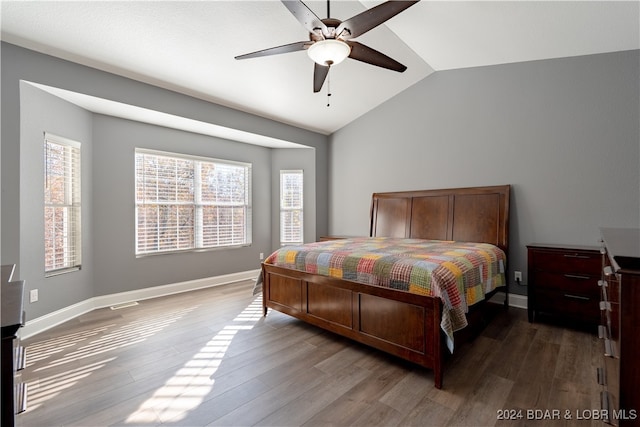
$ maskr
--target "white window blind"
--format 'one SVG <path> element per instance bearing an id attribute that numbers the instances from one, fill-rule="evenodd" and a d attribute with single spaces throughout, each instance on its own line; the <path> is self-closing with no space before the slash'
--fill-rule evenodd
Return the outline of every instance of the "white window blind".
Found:
<path id="1" fill-rule="evenodd" d="M 280 237 L 281 244 L 293 244 L 304 242 L 303 227 L 303 170 L 282 170 L 280 173 Z"/>
<path id="2" fill-rule="evenodd" d="M 51 275 L 66 271 L 80 269 L 81 263 L 81 143 L 47 133 L 45 132 L 44 151 L 44 207 L 45 275 Z"/>
<path id="3" fill-rule="evenodd" d="M 173 251 L 247 245 L 251 243 L 251 165 L 249 164 L 138 149 L 135 154 L 136 184 L 136 255 Z"/>

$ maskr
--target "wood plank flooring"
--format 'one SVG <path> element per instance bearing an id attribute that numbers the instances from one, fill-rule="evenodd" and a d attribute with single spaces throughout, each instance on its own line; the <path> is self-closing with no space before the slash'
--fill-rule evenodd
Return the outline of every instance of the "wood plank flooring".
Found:
<path id="1" fill-rule="evenodd" d="M 260 299 L 251 295 L 253 281 L 249 281 L 144 301 L 133 307 L 95 310 L 22 342 L 27 348 L 27 366 L 21 377 L 28 385 L 28 410 L 17 417 L 17 426 L 336 426 L 603 426 L 600 421 L 575 419 L 577 413 L 599 409 L 599 390 L 594 374 L 602 351 L 595 335 L 541 323 L 528 324 L 524 309 L 498 310 L 494 319 L 473 342 L 459 347 L 446 363 L 443 390 L 434 389 L 431 371 L 312 327 L 271 309 L 264 319 Z M 520 415 L 519 419 L 501 419 L 500 415 Z M 559 410 L 560 420 L 541 419 L 554 416 Z"/>

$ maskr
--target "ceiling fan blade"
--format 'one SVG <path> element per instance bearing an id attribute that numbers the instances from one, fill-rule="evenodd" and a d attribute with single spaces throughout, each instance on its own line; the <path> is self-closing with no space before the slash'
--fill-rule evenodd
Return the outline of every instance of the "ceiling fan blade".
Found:
<path id="1" fill-rule="evenodd" d="M 317 34 L 317 30 L 321 30 L 322 34 L 324 35 L 329 33 L 328 29 L 318 16 L 301 1 L 297 0 L 293 1 L 289 0 L 281 0 L 284 5 L 309 32 Z"/>
<path id="2" fill-rule="evenodd" d="M 346 41 L 347 44 L 351 46 L 351 51 L 349 57 L 350 58 L 376 66 L 399 72 L 404 72 L 407 68 L 407 67 L 395 60 L 382 53 L 356 41 Z"/>
<path id="3" fill-rule="evenodd" d="M 374 28 L 408 8 L 420 0 L 410 1 L 394 1 L 388 1 L 365 11 L 348 19 L 340 24 L 336 30 L 336 34 L 343 39 L 355 38 Z"/>
<path id="4" fill-rule="evenodd" d="M 307 49 L 313 43 L 309 41 L 303 41 L 289 44 L 270 48 L 254 52 L 237 56 L 234 58 L 238 60 L 266 56 L 274 55 L 298 51 Z"/>
<path id="5" fill-rule="evenodd" d="M 328 74 L 330 67 L 321 65 L 314 62 L 314 94 L 320 91 Z"/>

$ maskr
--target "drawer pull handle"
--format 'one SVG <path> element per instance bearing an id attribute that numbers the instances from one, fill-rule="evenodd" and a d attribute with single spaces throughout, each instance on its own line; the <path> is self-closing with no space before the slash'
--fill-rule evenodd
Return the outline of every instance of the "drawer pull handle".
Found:
<path id="1" fill-rule="evenodd" d="M 600 305 L 599 303 L 600 309 L 602 311 L 611 311 L 611 303 L 607 301 L 600 301 Z"/>
<path id="2" fill-rule="evenodd" d="M 564 254 L 564 257 L 569 258 L 587 259 L 591 258 L 590 257 L 585 255 L 573 254 Z"/>
<path id="3" fill-rule="evenodd" d="M 22 412 L 26 411 L 27 407 L 27 383 L 19 383 L 16 387 L 16 399 L 14 404 L 15 408 L 14 409 L 16 414 L 22 413 Z"/>
<path id="4" fill-rule="evenodd" d="M 567 298 L 579 300 L 584 301 L 588 301 L 591 299 L 588 297 L 581 296 L 577 295 L 569 294 L 564 294 L 564 297 Z"/>
<path id="5" fill-rule="evenodd" d="M 598 325 L 598 337 L 601 339 L 608 339 L 609 337 L 608 330 L 606 326 L 602 325 Z"/>
<path id="6" fill-rule="evenodd" d="M 605 371 L 602 367 L 598 367 L 597 370 L 597 383 L 600 385 L 607 385 L 606 379 L 606 375 Z"/>
<path id="7" fill-rule="evenodd" d="M 23 346 L 22 345 L 18 345 L 15 349 L 14 362 L 14 367 L 15 371 L 19 371 L 24 369 L 26 366 L 26 352 Z"/>
<path id="8" fill-rule="evenodd" d="M 27 383 L 21 383 L 16 386 L 16 393 L 15 410 L 16 414 L 22 413 L 27 410 Z"/>
<path id="9" fill-rule="evenodd" d="M 588 276 L 579 275 L 569 274 L 564 274 L 565 277 L 574 279 L 578 279 L 587 280 L 591 278 Z"/>
<path id="10" fill-rule="evenodd" d="M 598 282 L 598 286 L 601 287 L 607 288 L 608 286 L 608 282 L 605 280 L 599 280 Z"/>
<path id="11" fill-rule="evenodd" d="M 606 266 L 603 271 L 605 276 L 609 276 L 613 275 L 613 271 L 611 267 L 612 266 Z"/>
<path id="12" fill-rule="evenodd" d="M 613 349 L 611 340 L 607 339 L 605 339 L 604 342 L 605 349 L 604 356 L 609 357 L 613 357 Z"/>
<path id="13" fill-rule="evenodd" d="M 608 391 L 601 391 L 601 407 L 603 416 L 603 420 L 607 423 L 611 423 L 610 410 L 611 410 L 610 397 Z"/>

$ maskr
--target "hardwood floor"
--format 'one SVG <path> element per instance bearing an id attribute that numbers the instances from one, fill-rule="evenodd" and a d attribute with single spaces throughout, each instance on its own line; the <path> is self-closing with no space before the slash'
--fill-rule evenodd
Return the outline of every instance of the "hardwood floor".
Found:
<path id="1" fill-rule="evenodd" d="M 595 371 L 601 348 L 595 335 L 545 324 L 528 324 L 524 309 L 498 310 L 495 318 L 473 342 L 459 347 L 446 363 L 443 390 L 434 389 L 432 372 L 305 324 L 273 310 L 263 319 L 260 299 L 250 295 L 253 282 L 249 281 L 140 302 L 136 307 L 96 310 L 22 342 L 27 346 L 27 366 L 21 378 L 28 383 L 28 410 L 17 417 L 17 426 L 243 426 L 247 425 L 304 426 L 380 425 L 385 426 L 602 426 L 598 420 L 576 419 L 600 407 Z M 520 415 L 521 419 L 501 419 L 500 415 Z"/>

